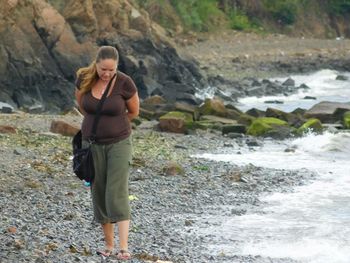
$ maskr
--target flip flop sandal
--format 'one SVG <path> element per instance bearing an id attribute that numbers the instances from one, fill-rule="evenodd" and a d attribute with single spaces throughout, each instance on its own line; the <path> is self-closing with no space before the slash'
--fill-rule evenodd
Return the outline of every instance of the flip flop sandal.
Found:
<path id="1" fill-rule="evenodd" d="M 99 251 L 95 252 L 97 253 L 97 255 L 101 256 L 102 260 L 105 260 L 111 256 L 113 252 L 112 250 L 107 249 L 103 251 Z"/>
<path id="2" fill-rule="evenodd" d="M 131 253 L 127 250 L 122 250 L 124 249 L 120 250 L 117 254 L 117 259 L 120 260 L 130 260 L 131 258 Z"/>

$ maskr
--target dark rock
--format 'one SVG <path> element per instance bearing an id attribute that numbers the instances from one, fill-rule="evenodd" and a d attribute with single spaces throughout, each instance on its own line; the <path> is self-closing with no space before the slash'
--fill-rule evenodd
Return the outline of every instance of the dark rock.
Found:
<path id="1" fill-rule="evenodd" d="M 306 110 L 301 108 L 296 108 L 296 109 L 291 112 L 291 113 L 295 114 L 304 115 L 304 112 L 305 114 Z"/>
<path id="2" fill-rule="evenodd" d="M 350 103 L 342 103 L 326 101 L 324 101 L 315 105 L 310 109 L 305 112 L 304 116 L 307 118 L 315 118 L 319 119 L 322 123 L 333 123 L 341 120 L 342 114 L 343 113 L 349 110 L 350 110 Z"/>
<path id="3" fill-rule="evenodd" d="M 303 83 L 304 84 L 302 84 L 297 88 L 300 89 L 309 90 L 310 88 L 310 87 Z"/>
<path id="4" fill-rule="evenodd" d="M 344 81 L 348 80 L 348 77 L 343 75 L 337 75 L 336 80 L 339 80 Z"/>
<path id="5" fill-rule="evenodd" d="M 233 133 L 243 133 L 243 135 L 246 131 L 246 126 L 241 124 L 235 124 L 231 125 L 224 125 L 222 128 L 222 132 L 223 136 L 224 134 Z"/>
<path id="6" fill-rule="evenodd" d="M 265 116 L 265 112 L 261 110 L 254 108 L 251 109 L 245 112 L 246 114 L 257 118 L 258 117 L 263 117 Z"/>
<path id="7" fill-rule="evenodd" d="M 284 86 L 295 86 L 295 81 L 293 79 L 289 78 L 281 84 Z"/>
<path id="8" fill-rule="evenodd" d="M 275 100 L 266 100 L 268 101 L 264 101 L 264 103 L 269 104 L 284 104 L 284 102 L 283 101 Z"/>
<path id="9" fill-rule="evenodd" d="M 13 112 L 13 108 L 11 107 L 3 106 L 1 109 L 1 113 L 9 114 Z"/>
<path id="10" fill-rule="evenodd" d="M 257 139 L 253 138 L 248 138 L 246 141 L 246 145 L 249 146 L 254 146 L 252 147 L 259 146 L 260 146 L 260 144 Z"/>
<path id="11" fill-rule="evenodd" d="M 311 100 L 315 100 L 318 98 L 310 96 L 306 96 L 302 99 Z"/>

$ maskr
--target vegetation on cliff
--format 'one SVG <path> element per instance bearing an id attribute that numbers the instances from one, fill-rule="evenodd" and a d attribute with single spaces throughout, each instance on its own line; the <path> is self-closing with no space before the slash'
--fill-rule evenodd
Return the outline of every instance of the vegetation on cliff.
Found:
<path id="1" fill-rule="evenodd" d="M 316 33 L 316 24 L 321 24 L 326 27 L 325 31 L 321 33 L 327 37 L 331 37 L 342 34 L 349 35 L 349 30 L 346 25 L 346 21 L 350 14 L 350 0 L 327 0 L 322 2 L 315 0 L 264 0 L 260 1 L 256 0 L 150 0 L 134 0 L 138 5 L 147 10 L 152 18 L 166 28 L 173 30 L 177 33 L 183 31 L 211 31 L 223 28 L 231 28 L 236 30 L 255 31 L 277 31 L 289 33 L 309 31 Z"/>

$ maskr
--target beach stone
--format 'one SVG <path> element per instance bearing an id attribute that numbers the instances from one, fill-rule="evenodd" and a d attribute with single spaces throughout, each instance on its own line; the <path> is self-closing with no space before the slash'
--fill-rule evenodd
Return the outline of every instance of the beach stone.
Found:
<path id="1" fill-rule="evenodd" d="M 8 233 L 15 234 L 17 232 L 17 228 L 13 226 L 9 227 L 8 226 L 7 231 Z"/>
<path id="2" fill-rule="evenodd" d="M 17 133 L 17 131 L 15 127 L 7 125 L 0 125 L 0 133 L 4 133 L 4 134 L 8 133 L 13 134 Z"/>
<path id="3" fill-rule="evenodd" d="M 50 131 L 50 132 L 57 133 L 66 136 L 73 136 L 81 129 L 75 125 L 74 125 L 62 120 L 54 120 L 51 122 Z"/>

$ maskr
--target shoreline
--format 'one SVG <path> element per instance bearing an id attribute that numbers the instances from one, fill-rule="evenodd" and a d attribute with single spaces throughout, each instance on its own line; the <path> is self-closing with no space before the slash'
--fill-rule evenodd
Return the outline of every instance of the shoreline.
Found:
<path id="1" fill-rule="evenodd" d="M 315 176 L 302 171 L 293 172 L 250 166 L 237 166 L 231 163 L 218 162 L 192 157 L 193 155 L 208 152 L 214 153 L 221 150 L 238 152 L 242 147 L 255 148 L 247 145 L 248 137 L 239 138 L 234 140 L 215 133 L 205 132 L 195 135 L 183 135 L 157 132 L 144 126 L 132 132 L 135 147 L 134 160 L 130 178 L 130 194 L 135 198 L 131 203 L 133 217 L 130 234 L 130 249 L 134 255 L 132 262 L 141 262 L 163 260 L 174 262 L 227 262 L 234 260 L 240 260 L 252 262 L 265 262 L 265 258 L 243 257 L 227 258 L 222 255 L 210 255 L 206 253 L 205 242 L 210 242 L 204 237 L 196 236 L 196 228 L 201 227 L 200 218 L 205 214 L 214 216 L 221 213 L 226 213 L 224 206 L 232 206 L 230 213 L 240 215 L 259 204 L 259 196 L 270 192 L 289 191 L 291 186 L 306 183 Z M 69 158 L 70 152 L 70 138 L 48 133 L 49 124 L 52 119 L 65 117 L 52 115 L 1 115 L 0 124 L 11 124 L 19 129 L 16 135 L 1 134 L 2 158 L 0 165 L 3 172 L 0 186 L 2 203 L 12 205 L 2 208 L 1 227 L 2 234 L 0 242 L 4 245 L 0 253 L 3 262 L 53 262 L 99 262 L 94 252 L 103 246 L 102 236 L 99 227 L 92 222 L 92 214 L 89 190 L 73 175 Z M 175 162 L 183 168 L 183 174 L 174 174 L 165 169 L 169 162 Z M 79 121 L 79 117 L 67 116 L 69 120 Z M 284 258 L 282 262 L 294 262 Z"/>
<path id="2" fill-rule="evenodd" d="M 269 34 L 265 35 L 252 33 L 246 33 L 230 31 L 226 31 L 212 34 L 199 34 L 195 41 L 191 41 L 179 48 L 179 54 L 184 57 L 196 59 L 202 71 L 209 77 L 214 77 L 218 75 L 230 81 L 241 80 L 245 78 L 262 78 L 283 77 L 298 73 L 306 73 L 318 70 L 323 68 L 350 71 L 350 39 L 324 39 L 297 37 L 290 37 L 285 35 L 275 34 Z"/>

